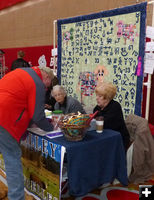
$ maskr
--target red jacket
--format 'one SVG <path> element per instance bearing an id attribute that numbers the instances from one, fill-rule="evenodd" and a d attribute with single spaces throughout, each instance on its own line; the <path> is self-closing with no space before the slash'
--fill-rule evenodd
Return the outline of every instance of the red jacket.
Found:
<path id="1" fill-rule="evenodd" d="M 38 126 L 46 131 L 50 131 L 54 129 L 45 117 L 44 108 L 45 88 L 43 83 L 41 79 L 41 74 L 37 67 L 32 68 L 25 68 L 17 69 L 5 75 L 0 81 L 0 125 L 8 131 L 18 142 L 26 130 L 31 120 L 33 120 Z"/>

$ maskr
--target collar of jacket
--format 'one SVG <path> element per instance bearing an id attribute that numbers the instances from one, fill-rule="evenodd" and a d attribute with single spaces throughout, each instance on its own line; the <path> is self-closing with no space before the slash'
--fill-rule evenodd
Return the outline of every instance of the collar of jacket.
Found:
<path id="1" fill-rule="evenodd" d="M 65 107 L 66 109 L 67 101 L 67 96 L 65 96 L 63 104 L 60 104 L 59 102 L 59 107 Z"/>
<path id="2" fill-rule="evenodd" d="M 43 82 L 43 78 L 40 70 L 38 67 L 38 66 L 36 66 L 32 67 L 32 68 L 40 78 Z"/>

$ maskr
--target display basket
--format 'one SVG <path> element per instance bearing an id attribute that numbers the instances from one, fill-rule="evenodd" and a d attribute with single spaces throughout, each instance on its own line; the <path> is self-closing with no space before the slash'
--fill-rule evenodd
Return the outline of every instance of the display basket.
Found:
<path id="1" fill-rule="evenodd" d="M 61 129 L 64 134 L 65 138 L 70 141 L 79 141 L 83 139 L 85 135 L 86 131 L 86 129 L 90 126 L 87 123 L 90 117 L 89 118 L 89 114 L 82 114 L 78 112 L 78 114 L 72 113 L 65 115 L 61 121 Z"/>
<path id="2" fill-rule="evenodd" d="M 66 139 L 70 141 L 79 141 L 83 139 L 85 137 L 86 131 L 89 126 L 88 124 L 79 125 L 75 124 L 69 124 L 65 125 L 61 125 L 61 129 L 63 132 Z"/>

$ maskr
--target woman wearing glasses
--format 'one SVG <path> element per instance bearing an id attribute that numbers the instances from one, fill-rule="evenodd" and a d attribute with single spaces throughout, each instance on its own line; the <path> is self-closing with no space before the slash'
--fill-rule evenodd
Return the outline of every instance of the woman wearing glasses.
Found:
<path id="1" fill-rule="evenodd" d="M 67 96 L 67 94 L 65 90 L 62 86 L 58 85 L 57 85 L 55 86 L 54 86 L 51 92 L 51 95 L 55 98 L 56 102 L 54 108 L 54 110 L 62 110 L 63 112 L 63 114 L 73 113 L 77 113 L 78 111 L 83 114 L 87 113 L 84 111 L 83 107 L 79 101 L 74 98 L 70 96 Z"/>

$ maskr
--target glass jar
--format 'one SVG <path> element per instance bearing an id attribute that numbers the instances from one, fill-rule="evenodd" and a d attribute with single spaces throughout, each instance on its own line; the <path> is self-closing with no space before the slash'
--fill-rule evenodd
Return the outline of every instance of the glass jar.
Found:
<path id="1" fill-rule="evenodd" d="M 63 114 L 62 110 L 56 110 L 52 112 L 52 123 L 55 127 L 56 128 L 58 124 L 58 122 L 62 119 L 60 118 L 64 115 Z"/>

